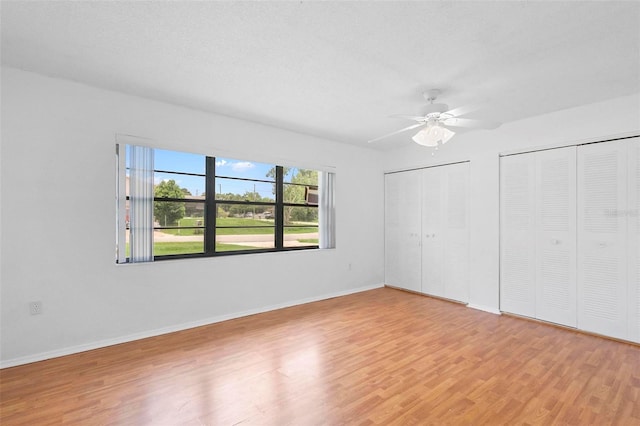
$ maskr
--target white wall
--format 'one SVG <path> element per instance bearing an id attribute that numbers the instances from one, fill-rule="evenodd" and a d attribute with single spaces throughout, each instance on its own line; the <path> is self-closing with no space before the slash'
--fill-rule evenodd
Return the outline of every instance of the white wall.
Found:
<path id="1" fill-rule="evenodd" d="M 247 313 L 379 286 L 383 283 L 383 181 L 381 153 L 242 121 L 107 91 L 4 67 L 2 71 L 1 246 L 1 364 L 8 366 L 210 322 Z M 299 166 L 335 166 L 337 174 L 337 249 L 316 250 L 156 262 L 152 264 L 116 265 L 114 259 L 115 237 L 115 165 L 114 148 L 116 132 L 155 139 L 159 147 L 259 161 L 280 161 Z M 43 301 L 44 314 L 31 316 L 28 311 L 28 301 Z"/>
<path id="2" fill-rule="evenodd" d="M 401 149 L 391 152 L 385 157 L 384 170 L 388 171 L 406 169 L 466 160 L 471 160 L 471 273 L 470 306 L 496 312 L 499 308 L 499 154 L 522 149 L 564 145 L 592 140 L 606 139 L 610 136 L 632 133 L 640 134 L 640 94 L 605 101 L 511 123 L 492 131 L 478 131 L 457 135 L 432 158 L 430 150 L 411 143 Z"/>

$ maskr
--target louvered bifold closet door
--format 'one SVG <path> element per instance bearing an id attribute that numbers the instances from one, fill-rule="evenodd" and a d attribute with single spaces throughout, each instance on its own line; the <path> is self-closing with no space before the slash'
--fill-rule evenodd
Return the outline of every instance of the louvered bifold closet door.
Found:
<path id="1" fill-rule="evenodd" d="M 629 312 L 629 339 L 640 343 L 640 138 L 628 139 L 628 203 L 627 207 L 628 243 L 628 280 L 629 296 L 628 300 Z"/>
<path id="2" fill-rule="evenodd" d="M 469 162 L 442 166 L 442 171 L 445 178 L 443 205 L 444 218 L 443 229 L 445 233 L 444 250 L 445 255 L 443 264 L 444 268 L 443 274 L 445 285 L 445 297 L 467 303 L 469 298 Z"/>
<path id="3" fill-rule="evenodd" d="M 536 289 L 535 318 L 572 327 L 577 326 L 576 299 L 576 146 L 537 152 L 535 156 L 536 198 Z"/>
<path id="4" fill-rule="evenodd" d="M 385 282 L 389 285 L 419 292 L 421 288 L 421 194 L 420 171 L 409 171 L 389 174 L 385 175 Z"/>
<path id="5" fill-rule="evenodd" d="M 444 211 L 443 198 L 444 188 L 443 167 L 430 167 L 422 170 L 422 292 L 428 294 L 445 298 L 445 283 L 443 277 L 444 246 L 443 223 L 446 219 L 443 215 Z"/>
<path id="6" fill-rule="evenodd" d="M 535 255 L 536 236 L 535 227 L 535 156 L 530 154 L 503 156 L 500 161 L 500 309 L 503 311 L 535 318 L 535 274 L 536 270 Z"/>
<path id="7" fill-rule="evenodd" d="M 628 314 L 627 257 L 628 259 L 626 218 L 627 204 L 627 140 L 586 145 L 578 147 L 578 328 L 622 339 L 627 339 Z"/>

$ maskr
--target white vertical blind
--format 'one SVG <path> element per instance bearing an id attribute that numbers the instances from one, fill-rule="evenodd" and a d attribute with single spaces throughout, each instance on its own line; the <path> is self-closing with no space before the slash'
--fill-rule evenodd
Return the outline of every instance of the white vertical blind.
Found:
<path id="1" fill-rule="evenodd" d="M 130 145 L 130 169 L 129 173 L 130 185 L 130 259 L 131 263 L 153 261 L 153 232 L 154 216 L 153 209 L 154 187 L 154 149 L 147 147 Z"/>
<path id="2" fill-rule="evenodd" d="M 336 248 L 335 206 L 335 173 L 321 171 L 319 174 L 319 207 L 318 211 L 319 217 L 319 249 Z"/>
<path id="3" fill-rule="evenodd" d="M 627 288 L 627 237 L 626 221 L 627 175 L 627 157 L 626 140 L 581 146 L 578 151 L 578 328 L 619 338 L 627 338 L 628 315 Z"/>

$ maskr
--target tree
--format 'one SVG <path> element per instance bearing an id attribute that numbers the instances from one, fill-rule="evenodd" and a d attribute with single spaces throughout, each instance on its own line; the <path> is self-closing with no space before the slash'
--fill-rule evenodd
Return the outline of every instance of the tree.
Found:
<path id="1" fill-rule="evenodd" d="M 318 222 L 318 208 L 308 207 L 297 207 L 288 214 L 290 221 L 307 222 Z M 302 184 L 317 188 L 318 184 L 318 172 L 314 170 L 302 169 L 297 169 L 297 171 L 291 178 L 291 182 L 297 184 Z M 294 185 L 288 185 L 289 192 L 287 199 L 291 202 L 305 204 L 305 187 Z"/>
<path id="2" fill-rule="evenodd" d="M 157 221 L 164 226 L 176 225 L 178 220 L 184 217 L 185 213 L 185 202 L 165 201 L 154 201 L 154 215 Z M 184 199 L 185 195 L 182 189 L 178 186 L 174 180 L 170 180 L 164 181 L 155 186 L 155 197 L 160 198 L 165 198 Z"/>
<path id="3" fill-rule="evenodd" d="M 283 175 L 286 179 L 290 175 L 290 183 L 311 186 L 317 188 L 318 182 L 318 174 L 316 170 L 299 169 L 287 167 L 283 167 Z M 284 211 L 284 224 L 289 225 L 296 221 L 307 221 L 312 222 L 318 220 L 317 208 L 285 206 Z M 305 204 L 305 186 L 285 184 L 283 190 L 284 203 Z M 275 179 L 276 175 L 276 168 L 274 167 L 267 172 L 266 176 Z M 273 191 L 275 195 L 275 183 Z"/>

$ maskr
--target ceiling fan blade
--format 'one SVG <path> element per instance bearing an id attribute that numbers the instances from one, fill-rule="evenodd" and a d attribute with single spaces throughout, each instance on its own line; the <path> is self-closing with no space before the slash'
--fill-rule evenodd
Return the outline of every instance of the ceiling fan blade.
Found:
<path id="1" fill-rule="evenodd" d="M 485 120 L 481 120 L 460 118 L 450 118 L 443 121 L 443 123 L 447 126 L 459 127 L 464 128 L 487 129 L 495 129 L 499 127 L 502 123 Z"/>
<path id="2" fill-rule="evenodd" d="M 455 108 L 445 112 L 444 114 L 450 115 L 454 117 L 462 116 L 474 111 L 480 109 L 481 105 L 477 104 L 471 104 L 473 105 L 460 106 L 462 107 Z"/>
<path id="3" fill-rule="evenodd" d="M 379 137 L 368 141 L 368 143 L 370 143 L 375 142 L 380 140 L 406 131 L 412 129 L 425 125 L 427 123 L 419 123 L 402 129 Z"/>
<path id="4" fill-rule="evenodd" d="M 424 116 L 415 116 L 411 115 L 395 114 L 397 115 L 392 115 L 389 117 L 394 118 L 398 118 L 411 120 L 420 122 L 425 121 L 426 121 Z"/>

